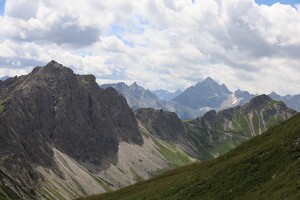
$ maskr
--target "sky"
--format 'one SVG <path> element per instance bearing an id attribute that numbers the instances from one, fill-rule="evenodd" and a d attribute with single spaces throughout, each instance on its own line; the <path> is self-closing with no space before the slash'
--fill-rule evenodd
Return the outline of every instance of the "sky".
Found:
<path id="1" fill-rule="evenodd" d="M 0 0 L 0 77 L 7 75 L 11 76 L 27 74 L 36 66 L 44 66 L 53 59 L 71 68 L 78 74 L 95 74 L 98 84 L 118 82 L 124 82 L 128 84 L 135 82 L 149 89 L 166 89 L 172 91 L 179 89 L 184 89 L 210 76 L 218 82 L 226 84 L 231 91 L 238 89 L 247 90 L 253 93 L 268 93 L 275 91 L 280 94 L 300 94 L 300 1 L 290 0 L 281 1 L 265 0 L 165 0 L 117 0 L 113 1 L 93 0 Z"/>

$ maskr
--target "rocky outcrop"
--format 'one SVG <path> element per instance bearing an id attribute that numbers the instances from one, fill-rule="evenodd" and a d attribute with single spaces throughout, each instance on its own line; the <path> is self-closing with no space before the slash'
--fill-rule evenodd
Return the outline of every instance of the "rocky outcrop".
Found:
<path id="1" fill-rule="evenodd" d="M 180 137 L 184 136 L 185 132 L 185 128 L 183 122 L 178 118 L 177 113 L 160 110 L 155 110 L 151 108 L 141 108 L 141 109 L 136 110 L 135 115 L 138 121 L 142 123 L 145 128 L 153 135 L 165 141 L 174 142 L 178 141 Z"/>
<path id="2" fill-rule="evenodd" d="M 53 147 L 65 153 L 91 170 L 98 170 L 107 168 L 112 163 L 116 164 L 118 160 L 117 155 L 119 143 L 123 141 L 132 144 L 142 145 L 143 141 L 134 114 L 127 104 L 125 98 L 111 88 L 104 90 L 98 86 L 93 75 L 87 75 L 83 76 L 74 74 L 72 70 L 54 61 L 50 61 L 45 67 L 37 67 L 28 75 L 8 79 L 0 84 L 0 163 L 12 177 L 16 181 L 33 188 L 37 188 L 42 178 L 36 170 L 35 165 L 53 169 L 59 176 L 60 172 L 54 161 Z"/>

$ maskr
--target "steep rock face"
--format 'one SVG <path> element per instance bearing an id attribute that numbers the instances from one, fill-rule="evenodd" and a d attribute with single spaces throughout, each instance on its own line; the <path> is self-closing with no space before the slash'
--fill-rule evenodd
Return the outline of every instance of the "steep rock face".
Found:
<path id="1" fill-rule="evenodd" d="M 270 127 L 275 125 L 291 117 L 297 112 L 289 108 L 282 102 L 273 100 L 266 95 L 261 95 L 254 98 L 249 102 L 243 106 L 239 106 L 223 110 L 218 112 L 212 111 L 207 112 L 204 116 L 197 118 L 186 124 L 187 130 L 187 136 L 190 141 L 199 151 L 198 155 L 203 159 L 208 159 L 212 157 L 220 155 L 236 146 L 242 142 L 266 131 Z"/>
<path id="2" fill-rule="evenodd" d="M 141 108 L 136 111 L 135 114 L 136 117 L 151 134 L 163 140 L 168 141 L 178 141 L 179 137 L 184 135 L 185 133 L 185 129 L 184 125 L 180 119 L 178 117 L 176 113 L 164 111 L 162 110 L 155 110 L 151 108 Z"/>
<path id="3" fill-rule="evenodd" d="M 100 88 L 95 81 L 95 77 L 91 75 L 82 76 L 74 74 L 72 70 L 62 66 L 62 65 L 52 61 L 44 67 L 37 67 L 28 75 L 9 79 L 1 83 L 0 90 L 0 163 L 13 178 L 22 184 L 37 188 L 41 178 L 34 168 L 36 165 L 48 168 L 56 169 L 58 175 L 60 174 L 53 159 L 54 154 L 52 150 L 54 147 L 65 153 L 79 162 L 87 165 L 96 166 L 100 169 L 106 168 L 111 163 L 117 163 L 118 144 L 122 141 L 135 144 L 142 145 L 143 141 L 142 137 L 140 133 L 133 113 L 128 106 L 124 97 L 111 88 L 105 90 Z"/>
<path id="4" fill-rule="evenodd" d="M 165 106 L 163 101 L 159 100 L 157 96 L 144 88 L 135 83 L 129 86 L 124 83 L 118 83 L 114 84 L 105 84 L 101 86 L 103 88 L 107 88 L 111 87 L 115 89 L 121 94 L 125 97 L 130 107 L 134 110 L 138 109 L 139 108 L 147 108 L 162 109 L 166 110 Z"/>

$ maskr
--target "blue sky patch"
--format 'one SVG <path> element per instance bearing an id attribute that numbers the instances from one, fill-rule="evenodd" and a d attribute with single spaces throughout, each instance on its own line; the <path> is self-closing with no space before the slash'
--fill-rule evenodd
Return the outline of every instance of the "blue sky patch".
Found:
<path id="1" fill-rule="evenodd" d="M 3 15 L 4 14 L 5 2 L 7 1 L 3 0 L 0 0 L 0 15 Z"/>
<path id="2" fill-rule="evenodd" d="M 281 1 L 275 0 L 255 0 L 256 3 L 260 5 L 262 4 L 267 5 L 273 5 L 273 4 L 278 2 L 282 4 L 289 4 L 293 6 L 296 4 L 300 4 L 300 0 L 279 0 Z"/>

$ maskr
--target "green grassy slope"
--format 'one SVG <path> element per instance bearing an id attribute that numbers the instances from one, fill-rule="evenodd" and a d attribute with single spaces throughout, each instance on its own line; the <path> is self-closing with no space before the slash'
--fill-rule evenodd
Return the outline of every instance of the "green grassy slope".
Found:
<path id="1" fill-rule="evenodd" d="M 186 124 L 187 130 L 187 138 L 192 145 L 198 150 L 197 155 L 200 160 L 209 160 L 225 153 L 247 140 L 251 139 L 253 136 L 261 134 L 271 127 L 280 123 L 295 115 L 296 111 L 290 109 L 283 103 L 279 101 L 275 101 L 264 95 L 260 95 L 243 106 L 239 106 L 227 109 L 217 112 L 210 111 L 200 118 L 198 118 Z"/>
<path id="2" fill-rule="evenodd" d="M 300 199 L 300 114 L 297 115 L 279 125 L 273 127 L 263 134 L 255 137 L 216 159 L 202 163 L 198 163 L 179 168 L 168 172 L 147 181 L 138 183 L 134 185 L 115 192 L 87 198 L 87 200 L 113 200 L 120 199 L 124 200 L 145 199 L 235 199 Z"/>

